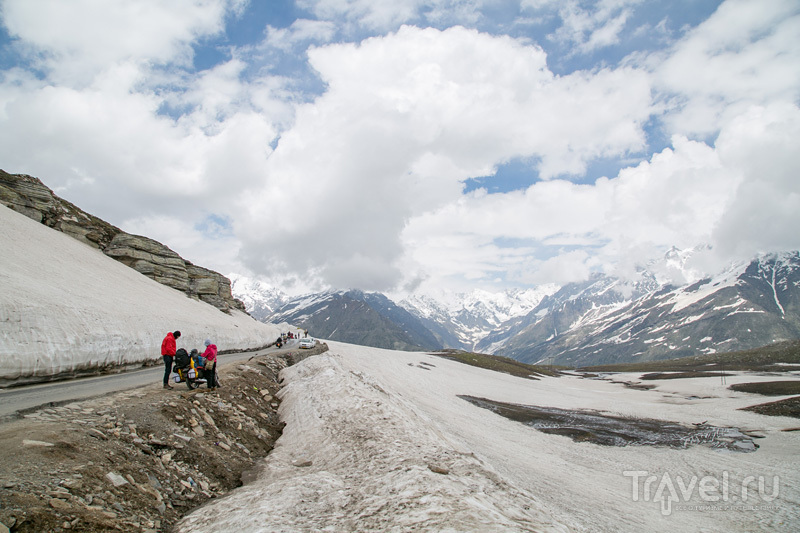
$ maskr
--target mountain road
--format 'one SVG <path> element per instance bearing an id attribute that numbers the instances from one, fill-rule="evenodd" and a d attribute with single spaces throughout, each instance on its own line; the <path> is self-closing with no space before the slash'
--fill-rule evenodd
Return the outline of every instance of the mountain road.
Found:
<path id="1" fill-rule="evenodd" d="M 143 369 L 120 373 L 100 375 L 12 388 L 0 389 L 0 422 L 45 405 L 58 405 L 68 402 L 82 400 L 128 389 L 154 384 L 161 383 L 164 370 L 163 364 Z M 245 361 L 253 357 L 272 353 L 276 354 L 295 349 L 298 341 L 290 340 L 280 349 L 273 347 L 254 351 L 224 354 L 220 354 L 218 363 L 221 369 L 230 364 Z M 173 386 L 181 386 L 184 384 L 173 384 Z"/>

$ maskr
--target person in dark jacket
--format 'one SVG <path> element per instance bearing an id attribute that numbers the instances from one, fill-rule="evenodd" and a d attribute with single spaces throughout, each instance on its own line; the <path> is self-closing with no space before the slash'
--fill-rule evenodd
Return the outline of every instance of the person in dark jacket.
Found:
<path id="1" fill-rule="evenodd" d="M 174 388 L 169 384 L 169 379 L 172 369 L 173 362 L 176 351 L 176 341 L 181 335 L 181 331 L 177 331 L 173 332 L 168 332 L 162 342 L 161 352 L 165 367 L 165 371 L 163 381 L 163 389 L 170 389 Z"/>

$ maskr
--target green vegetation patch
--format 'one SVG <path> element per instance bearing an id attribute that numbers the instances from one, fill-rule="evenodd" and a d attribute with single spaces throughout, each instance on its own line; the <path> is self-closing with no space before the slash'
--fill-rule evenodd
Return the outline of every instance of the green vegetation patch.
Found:
<path id="1" fill-rule="evenodd" d="M 770 396 L 793 395 L 800 394 L 800 380 L 789 380 L 785 381 L 777 381 L 761 382 L 741 383 L 732 385 L 728 388 L 740 392 L 752 393 Z"/>
<path id="2" fill-rule="evenodd" d="M 538 379 L 538 376 L 558 376 L 558 371 L 554 368 L 527 364 L 512 359 L 500 356 L 451 350 L 441 352 L 437 352 L 430 354 L 440 357 L 460 362 L 465 364 L 529 379 Z"/>
<path id="3" fill-rule="evenodd" d="M 790 366 L 800 364 L 800 340 L 780 342 L 759 348 L 734 352 L 709 354 L 649 362 L 593 366 L 578 369 L 588 372 L 694 372 L 759 371 L 781 372 L 797 370 L 798 366 Z"/>
<path id="4" fill-rule="evenodd" d="M 742 410 L 754 412 L 760 414 L 772 416 L 783 416 L 796 418 L 800 418 L 800 396 L 796 396 L 791 398 L 752 406 L 740 409 Z"/>

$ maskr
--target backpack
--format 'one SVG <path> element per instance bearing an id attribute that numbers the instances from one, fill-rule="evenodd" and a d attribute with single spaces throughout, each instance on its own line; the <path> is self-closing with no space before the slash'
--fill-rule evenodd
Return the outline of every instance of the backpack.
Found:
<path id="1" fill-rule="evenodd" d="M 190 361 L 189 356 L 187 352 L 184 348 L 181 348 L 176 351 L 175 358 L 175 367 L 182 368 L 190 366 Z"/>

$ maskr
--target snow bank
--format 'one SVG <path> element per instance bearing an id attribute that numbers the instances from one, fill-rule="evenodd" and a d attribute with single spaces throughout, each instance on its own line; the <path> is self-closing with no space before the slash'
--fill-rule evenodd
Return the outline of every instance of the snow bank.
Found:
<path id="1" fill-rule="evenodd" d="M 718 377 L 673 383 L 680 380 L 653 381 L 658 387 L 651 391 L 632 390 L 619 383 L 575 377 L 544 378 L 536 382 L 484 370 L 421 353 L 396 352 L 327 341 L 331 350 L 285 370 L 280 413 L 287 425 L 273 452 L 263 462 L 258 480 L 189 515 L 176 529 L 181 532 L 252 531 L 660 531 L 709 531 L 796 530 L 800 515 L 800 473 L 795 456 L 800 434 L 780 430 L 797 426 L 797 421 L 736 410 L 765 400 L 759 396 L 729 391 Z M 591 408 L 619 415 L 744 428 L 762 433 L 758 450 L 750 454 L 720 451 L 701 446 L 679 449 L 644 446 L 607 447 L 538 431 L 457 398 L 461 393 L 505 402 L 565 408 Z M 749 375 L 752 380 L 775 378 Z"/>
<path id="2" fill-rule="evenodd" d="M 367 374 L 346 369 L 340 356 L 319 355 L 286 370 L 281 375 L 291 383 L 280 392 L 282 418 L 288 425 L 256 482 L 238 490 L 232 495 L 189 516 L 177 531 L 320 531 L 329 528 L 336 531 L 403 531 L 421 527 L 428 531 L 506 531 L 510 530 L 569 531 L 567 527 L 552 520 L 531 495 L 509 484 L 472 454 L 455 445 L 411 402 L 384 388 Z"/>
<path id="3" fill-rule="evenodd" d="M 187 298 L 185 294 L 160 284 L 70 237 L 0 205 L 0 288 L 0 387 L 17 382 L 41 380 L 79 370 L 136 363 L 160 358 L 160 343 L 168 331 L 181 330 L 178 347 L 201 349 L 206 338 L 212 339 L 221 350 L 258 348 L 273 341 L 280 333 L 279 327 L 260 323 L 244 313 L 236 312 L 228 315 L 207 304 Z"/>

